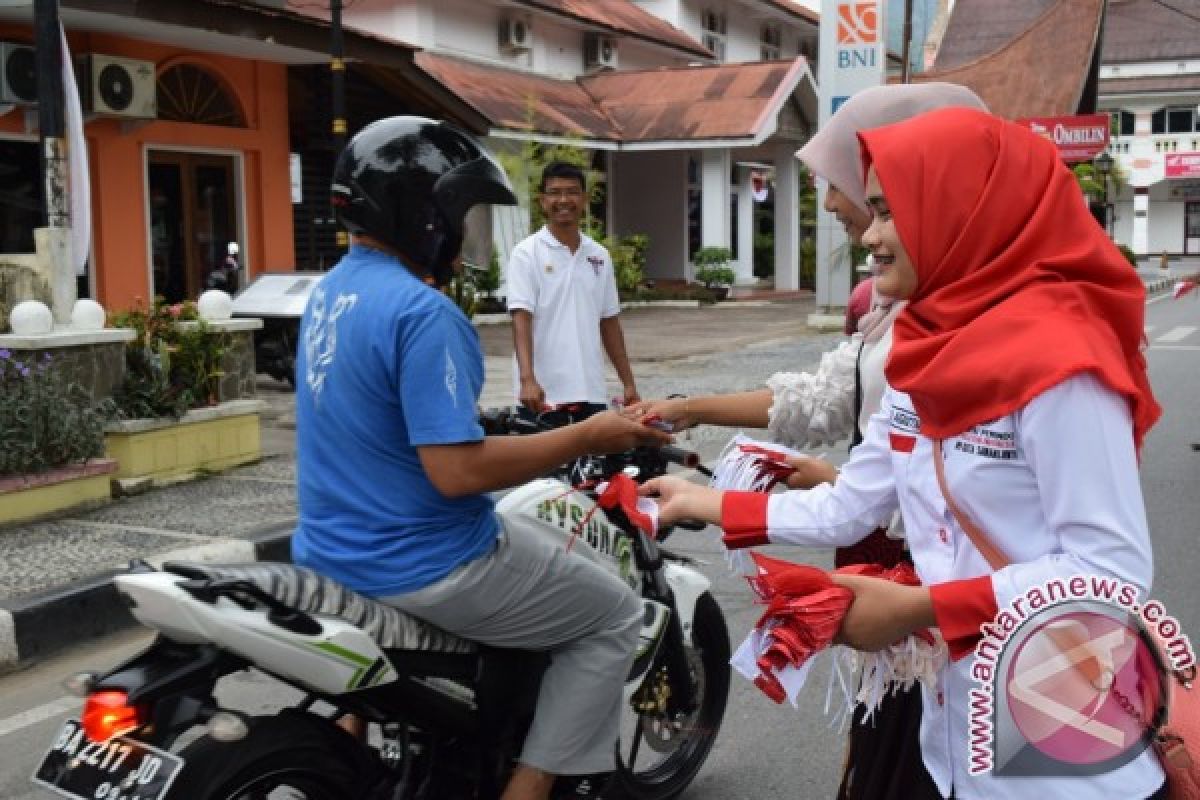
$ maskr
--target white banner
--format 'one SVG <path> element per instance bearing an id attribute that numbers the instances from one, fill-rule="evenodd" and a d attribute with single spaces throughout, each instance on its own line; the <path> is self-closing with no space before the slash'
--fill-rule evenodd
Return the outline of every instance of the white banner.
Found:
<path id="1" fill-rule="evenodd" d="M 886 72 L 885 0 L 822 0 L 820 24 L 819 88 L 820 100 L 818 124 L 822 127 L 844 101 L 860 90 L 884 83 Z M 849 258 L 849 250 L 844 230 L 834 217 L 823 209 L 825 188 L 819 184 L 817 224 L 816 300 L 818 308 L 844 307 L 850 291 L 852 265 Z"/>

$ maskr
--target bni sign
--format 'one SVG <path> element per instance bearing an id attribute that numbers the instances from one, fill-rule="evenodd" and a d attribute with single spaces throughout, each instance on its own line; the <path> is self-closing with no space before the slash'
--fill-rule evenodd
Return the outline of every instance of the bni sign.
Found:
<path id="1" fill-rule="evenodd" d="M 820 123 L 825 121 L 846 98 L 863 89 L 883 84 L 885 63 L 884 44 L 885 37 L 881 28 L 884 18 L 881 0 L 823 0 L 821 11 L 819 82 L 823 98 Z"/>

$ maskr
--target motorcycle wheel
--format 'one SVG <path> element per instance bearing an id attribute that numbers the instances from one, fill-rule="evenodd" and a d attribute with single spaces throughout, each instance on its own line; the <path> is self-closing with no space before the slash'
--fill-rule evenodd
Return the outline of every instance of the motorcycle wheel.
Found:
<path id="1" fill-rule="evenodd" d="M 697 709 L 683 718 L 669 719 L 665 714 L 636 712 L 630 707 L 623 716 L 618 752 L 619 766 L 603 795 L 606 800 L 670 800 L 683 792 L 696 776 L 711 750 L 723 719 L 730 683 L 730 646 L 727 629 L 722 612 L 712 595 L 706 592 L 698 599 L 687 656 L 700 694 Z"/>
<path id="2" fill-rule="evenodd" d="M 367 748 L 327 720 L 304 712 L 286 710 L 277 716 L 252 718 L 248 735 L 238 741 L 220 742 L 204 735 L 179 752 L 185 766 L 172 785 L 166 800 L 273 800 L 280 797 L 289 800 L 340 800 L 369 797 L 382 769 L 370 756 Z"/>

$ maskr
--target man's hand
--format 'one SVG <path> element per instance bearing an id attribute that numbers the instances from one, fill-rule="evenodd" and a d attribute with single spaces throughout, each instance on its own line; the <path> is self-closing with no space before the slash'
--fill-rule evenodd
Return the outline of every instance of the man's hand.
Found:
<path id="1" fill-rule="evenodd" d="M 664 421 L 672 424 L 675 431 L 680 431 L 695 425 L 696 421 L 694 416 L 686 413 L 687 405 L 687 398 L 673 398 L 664 400 L 642 401 L 627 406 L 626 411 L 637 417 L 642 417 L 655 415 Z"/>
<path id="2" fill-rule="evenodd" d="M 668 434 L 643 424 L 638 420 L 624 414 L 612 411 L 598 413 L 578 424 L 586 442 L 587 452 L 600 454 L 621 452 L 640 446 L 659 446 L 670 444 L 674 439 Z"/>
<path id="3" fill-rule="evenodd" d="M 834 484 L 839 471 L 826 460 L 807 456 L 790 456 L 785 460 L 795 471 L 787 478 L 786 483 L 789 489 L 810 489 L 822 483 Z"/>
<path id="4" fill-rule="evenodd" d="M 831 577 L 834 583 L 851 589 L 855 594 L 855 598 L 846 615 L 835 641 L 865 652 L 877 652 L 916 630 L 936 626 L 929 589 L 922 586 L 905 586 L 883 578 L 833 573 Z"/>
<path id="5" fill-rule="evenodd" d="M 520 384 L 519 400 L 522 405 L 536 413 L 540 413 L 546 410 L 545 393 L 535 377 L 530 376 L 521 379 Z"/>
<path id="6" fill-rule="evenodd" d="M 722 491 L 694 483 L 675 476 L 664 476 L 646 482 L 639 489 L 639 495 L 656 497 L 659 509 L 659 526 L 670 525 L 682 519 L 699 520 L 714 524 L 719 524 L 721 513 Z"/>
<path id="7" fill-rule="evenodd" d="M 641 399 L 634 383 L 630 383 L 625 385 L 624 386 L 624 396 L 623 405 L 628 407 L 640 402 Z"/>

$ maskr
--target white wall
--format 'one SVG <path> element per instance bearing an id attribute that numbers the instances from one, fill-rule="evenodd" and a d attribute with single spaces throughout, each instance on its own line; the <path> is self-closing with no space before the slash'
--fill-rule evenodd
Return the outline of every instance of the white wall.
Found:
<path id="1" fill-rule="evenodd" d="M 643 233 L 649 236 L 646 270 L 647 277 L 659 279 L 682 279 L 686 276 L 687 234 L 686 201 L 687 179 L 687 153 L 679 151 L 619 152 L 612 160 L 610 206 L 613 212 L 613 228 L 618 235 Z"/>
<path id="2" fill-rule="evenodd" d="M 1165 250 L 1172 253 L 1182 252 L 1184 245 L 1184 228 L 1185 204 L 1180 201 L 1155 201 L 1152 195 L 1149 209 L 1148 222 L 1148 254 L 1158 254 Z"/>

